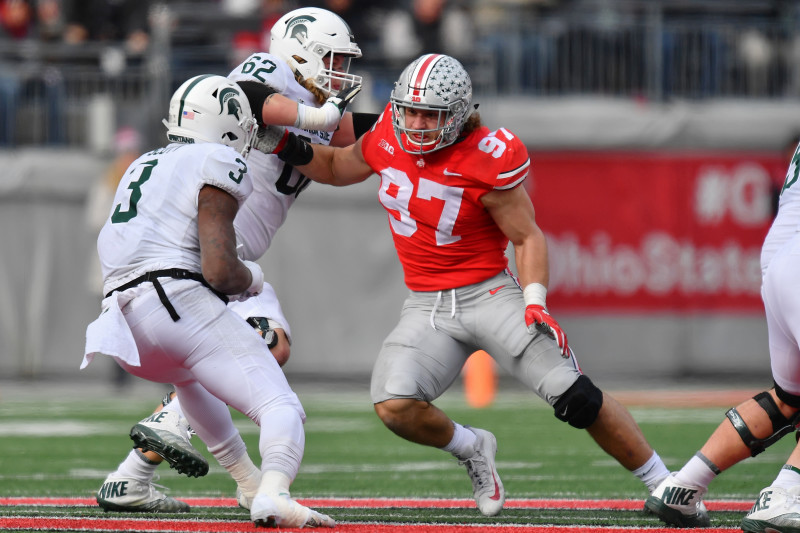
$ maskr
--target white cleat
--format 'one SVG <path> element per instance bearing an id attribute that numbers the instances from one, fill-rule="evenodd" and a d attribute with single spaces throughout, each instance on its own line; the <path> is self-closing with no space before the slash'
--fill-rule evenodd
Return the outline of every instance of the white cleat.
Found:
<path id="1" fill-rule="evenodd" d="M 495 458 L 497 450 L 497 444 L 495 436 L 491 433 L 485 430 L 469 427 L 469 430 L 476 434 L 475 452 L 471 457 L 459 459 L 459 464 L 465 465 L 473 486 L 473 494 L 478 508 L 484 516 L 493 516 L 499 514 L 503 507 L 505 499 L 505 493 L 503 485 L 495 466 Z"/>
<path id="2" fill-rule="evenodd" d="M 272 496 L 259 492 L 252 501 L 251 512 L 251 519 L 257 527 L 273 527 L 309 528 L 324 527 L 333 528 L 336 524 L 335 520 L 326 515 L 313 510 L 298 503 L 285 494 Z"/>
<path id="3" fill-rule="evenodd" d="M 787 490 L 779 487 L 767 487 L 761 491 L 757 500 L 749 512 L 742 521 L 741 528 L 746 533 L 800 533 L 800 486 L 796 486 Z"/>
<path id="4" fill-rule="evenodd" d="M 186 503 L 169 497 L 157 490 L 152 483 L 145 483 L 131 478 L 115 477 L 112 473 L 105 480 L 96 497 L 97 504 L 106 511 L 126 512 L 169 513 L 182 513 L 189 512 L 190 508 Z"/>
<path id="5" fill-rule="evenodd" d="M 677 481 L 674 474 L 670 474 L 653 492 L 645 503 L 645 509 L 667 524 L 685 528 L 709 527 L 710 523 L 707 511 L 702 499 L 706 492 L 704 488 L 682 484 Z"/>
<path id="6" fill-rule="evenodd" d="M 241 488 L 237 488 L 236 493 L 236 499 L 239 506 L 244 509 L 249 510 L 252 508 L 252 503 L 255 496 L 255 493 L 249 495 L 244 492 Z"/>
<path id="7" fill-rule="evenodd" d="M 190 477 L 200 477 L 206 475 L 209 469 L 208 463 L 204 456 L 192 446 L 189 439 L 188 422 L 176 412 L 170 411 L 160 411 L 149 416 L 132 427 L 130 435 L 136 446 L 146 451 L 153 451 L 165 459 L 172 468 Z"/>

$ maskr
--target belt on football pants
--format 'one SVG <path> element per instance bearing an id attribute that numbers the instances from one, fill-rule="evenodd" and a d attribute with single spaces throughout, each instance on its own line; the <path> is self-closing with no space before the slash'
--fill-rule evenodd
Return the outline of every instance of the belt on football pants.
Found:
<path id="1" fill-rule="evenodd" d="M 157 279 L 161 277 L 166 277 L 176 279 L 187 279 L 197 281 L 206 287 L 224 302 L 227 304 L 229 300 L 227 296 L 210 286 L 210 285 L 201 274 L 182 269 L 174 268 L 148 272 L 112 290 L 105 295 L 106 298 L 115 292 L 121 292 L 139 285 L 144 282 L 152 282 L 161 302 L 168 311 L 173 321 L 178 321 L 180 317 L 167 297 L 162 285 Z"/>

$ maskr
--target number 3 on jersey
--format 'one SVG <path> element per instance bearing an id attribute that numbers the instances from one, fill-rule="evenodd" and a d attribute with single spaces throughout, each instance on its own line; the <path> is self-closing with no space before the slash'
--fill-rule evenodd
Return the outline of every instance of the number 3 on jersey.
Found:
<path id="1" fill-rule="evenodd" d="M 154 167 L 158 164 L 158 160 L 156 159 L 142 163 L 143 169 L 139 179 L 130 183 L 127 188 L 131 190 L 129 201 L 129 206 L 127 210 L 122 211 L 122 204 L 117 204 L 111 218 L 111 223 L 124 223 L 129 221 L 138 214 L 137 205 L 140 200 L 142 195 L 141 190 L 141 186 L 148 181 L 152 173 Z"/>

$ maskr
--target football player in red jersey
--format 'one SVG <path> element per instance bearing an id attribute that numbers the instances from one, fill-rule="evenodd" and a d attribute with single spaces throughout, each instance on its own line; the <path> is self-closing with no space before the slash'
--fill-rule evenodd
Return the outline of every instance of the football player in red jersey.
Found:
<path id="1" fill-rule="evenodd" d="M 410 294 L 404 305 L 399 323 L 384 341 L 372 374 L 371 393 L 376 413 L 390 430 L 407 440 L 449 451 L 468 469 L 478 509 L 488 517 L 500 513 L 506 496 L 495 466 L 496 438 L 486 430 L 461 426 L 432 404 L 457 378 L 470 353 L 483 348 L 505 369 L 552 406 L 558 419 L 586 430 L 603 449 L 640 478 L 651 491 L 669 472 L 628 411 L 612 397 L 598 389 L 581 370 L 559 324 L 547 311 L 548 257 L 546 238 L 536 222 L 532 202 L 523 184 L 529 172 L 530 160 L 524 143 L 505 127 L 493 131 L 483 125 L 472 104 L 471 79 L 459 61 L 446 55 L 425 54 L 407 66 L 396 83 L 389 102 L 374 127 L 349 147 L 310 146 L 291 134 L 276 131 L 274 144 L 255 147 L 274 152 L 315 181 L 340 186 L 362 182 L 374 173 L 380 177 L 379 200 L 388 212 L 388 221 Z M 509 241 L 513 244 L 518 278 L 511 273 L 505 253 Z"/>

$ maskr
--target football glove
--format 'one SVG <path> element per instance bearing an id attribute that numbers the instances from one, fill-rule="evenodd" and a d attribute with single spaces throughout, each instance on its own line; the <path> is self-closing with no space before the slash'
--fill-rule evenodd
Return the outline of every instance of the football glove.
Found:
<path id="1" fill-rule="evenodd" d="M 313 149 L 310 144 L 306 142 L 292 132 L 288 132 L 284 127 L 269 125 L 258 131 L 253 147 L 262 152 L 269 155 L 276 155 L 285 162 L 293 166 L 301 166 L 310 163 L 313 158 Z"/>
<path id="2" fill-rule="evenodd" d="M 267 343 L 269 349 L 274 348 L 278 343 L 278 336 L 275 331 L 270 325 L 268 319 L 264 317 L 256 317 L 252 316 L 245 319 Z"/>
<path id="3" fill-rule="evenodd" d="M 542 305 L 527 305 L 525 313 L 525 320 L 529 333 L 533 334 L 539 332 L 547 335 L 554 339 L 559 347 L 562 357 L 569 358 L 570 352 L 566 335 L 558 323 Z"/>
<path id="4" fill-rule="evenodd" d="M 262 127 L 260 126 L 258 130 L 254 141 L 252 147 L 266 154 L 276 154 L 286 143 L 289 133 L 283 126 L 266 125 Z"/>
<path id="5" fill-rule="evenodd" d="M 338 110 L 340 116 L 344 114 L 346 108 L 349 104 L 356 96 L 361 91 L 361 84 L 357 84 L 342 90 L 334 96 L 329 97 L 326 101 L 326 104 L 333 104 Z"/>

